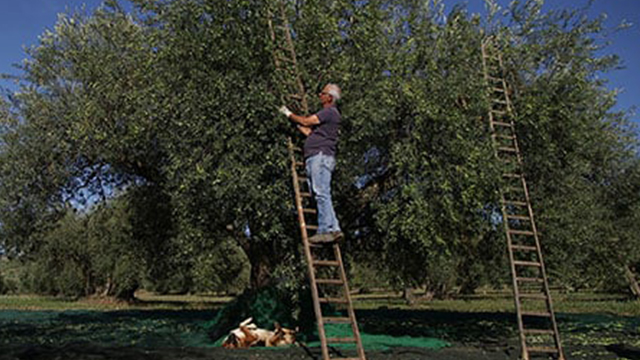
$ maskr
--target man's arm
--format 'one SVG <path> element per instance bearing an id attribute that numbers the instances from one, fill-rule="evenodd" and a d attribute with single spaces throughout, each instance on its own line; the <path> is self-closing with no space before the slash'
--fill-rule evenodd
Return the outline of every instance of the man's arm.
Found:
<path id="1" fill-rule="evenodd" d="M 320 121 L 317 115 L 306 116 L 302 116 L 294 114 L 285 106 L 279 107 L 279 111 L 286 116 L 291 120 L 296 123 L 305 127 L 309 127 L 320 124 Z"/>
<path id="2" fill-rule="evenodd" d="M 292 113 L 289 117 L 289 119 L 290 119 L 296 123 L 301 125 L 304 127 L 309 127 L 320 124 L 320 121 L 316 114 L 307 117 L 298 115 Z"/>
<path id="3" fill-rule="evenodd" d="M 312 129 L 309 127 L 304 126 L 300 125 L 297 125 L 298 130 L 303 134 L 306 136 L 308 136 L 312 133 Z"/>

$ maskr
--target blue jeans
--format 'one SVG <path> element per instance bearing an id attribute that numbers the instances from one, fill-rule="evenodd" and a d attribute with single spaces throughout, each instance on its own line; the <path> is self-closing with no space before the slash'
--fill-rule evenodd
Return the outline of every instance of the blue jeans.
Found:
<path id="1" fill-rule="evenodd" d="M 332 173 L 335 167 L 335 157 L 320 153 L 307 158 L 305 162 L 307 175 L 310 179 L 309 184 L 315 198 L 317 206 L 318 228 L 317 233 L 324 233 L 340 231 L 339 224 L 332 204 L 331 191 L 331 179 Z"/>

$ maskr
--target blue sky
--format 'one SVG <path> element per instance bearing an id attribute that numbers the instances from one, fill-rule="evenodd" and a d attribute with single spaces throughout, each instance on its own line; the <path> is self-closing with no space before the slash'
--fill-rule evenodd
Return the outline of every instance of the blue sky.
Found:
<path id="1" fill-rule="evenodd" d="M 103 0 L 0 0 L 0 73 L 19 74 L 12 64 L 19 63 L 25 58 L 24 47 L 37 44 L 38 37 L 47 28 L 51 29 L 55 23 L 59 13 L 80 9 L 85 4 L 88 11 L 92 11 L 101 4 Z M 590 13 L 595 17 L 602 12 L 608 14 L 607 25 L 614 28 L 624 20 L 633 24 L 631 28 L 616 34 L 612 37 L 613 42 L 607 51 L 621 56 L 625 68 L 605 75 L 610 79 L 609 88 L 621 90 L 618 99 L 618 109 L 626 109 L 640 105 L 640 72 L 637 65 L 640 61 L 640 0 L 595 0 Z M 586 4 L 589 0 L 546 0 L 544 9 L 574 7 Z M 445 6 L 450 10 L 455 3 L 466 3 L 471 12 L 483 12 L 484 6 L 484 0 L 444 0 Z M 640 117 L 635 113 L 631 118 L 640 124 Z M 8 87 L 12 84 L 0 80 L 0 86 Z M 501 4 L 506 4 L 508 0 L 500 0 Z"/>

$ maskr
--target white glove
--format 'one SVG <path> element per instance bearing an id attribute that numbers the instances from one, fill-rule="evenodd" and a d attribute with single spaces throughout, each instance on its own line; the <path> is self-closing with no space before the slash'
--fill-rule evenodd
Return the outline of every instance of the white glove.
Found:
<path id="1" fill-rule="evenodd" d="M 288 118 L 293 113 L 287 107 L 283 105 L 277 110 Z"/>

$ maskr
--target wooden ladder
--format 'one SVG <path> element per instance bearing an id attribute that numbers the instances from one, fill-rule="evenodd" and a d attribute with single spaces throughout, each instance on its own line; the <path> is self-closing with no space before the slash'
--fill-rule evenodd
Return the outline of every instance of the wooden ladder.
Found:
<path id="1" fill-rule="evenodd" d="M 503 182 L 500 190 L 502 219 L 507 240 L 513 287 L 521 347 L 522 360 L 528 360 L 535 357 L 550 358 L 565 360 L 562 348 L 550 292 L 539 239 L 527 185 L 523 171 L 523 162 L 517 139 L 515 125 L 515 117 L 504 72 L 504 65 L 500 50 L 493 37 L 487 37 L 481 45 L 484 77 L 487 85 L 490 108 L 488 114 L 489 123 L 495 155 L 501 166 Z"/>
<path id="2" fill-rule="evenodd" d="M 294 145 L 294 141 L 290 136 L 288 143 L 294 192 L 299 225 L 307 264 L 314 310 L 317 322 L 323 360 L 332 359 L 329 349 L 331 344 L 355 344 L 358 357 L 333 357 L 333 359 L 356 360 L 366 360 L 348 284 L 347 276 L 343 264 L 340 247 L 337 242 L 323 245 L 313 244 L 309 241 L 309 231 L 317 230 L 317 212 L 312 201 L 312 192 L 308 184 L 308 179 L 304 172 L 305 167 L 302 147 Z M 296 113 L 309 114 L 306 92 L 298 66 L 293 39 L 287 13 L 287 5 L 282 1 L 274 1 L 269 14 L 268 24 L 273 48 L 273 58 L 276 68 L 276 80 L 281 88 L 277 90 L 284 104 L 291 107 Z M 327 338 L 325 324 L 350 324 L 352 336 Z M 323 304 L 342 306 L 346 307 L 347 317 L 323 316 Z"/>

